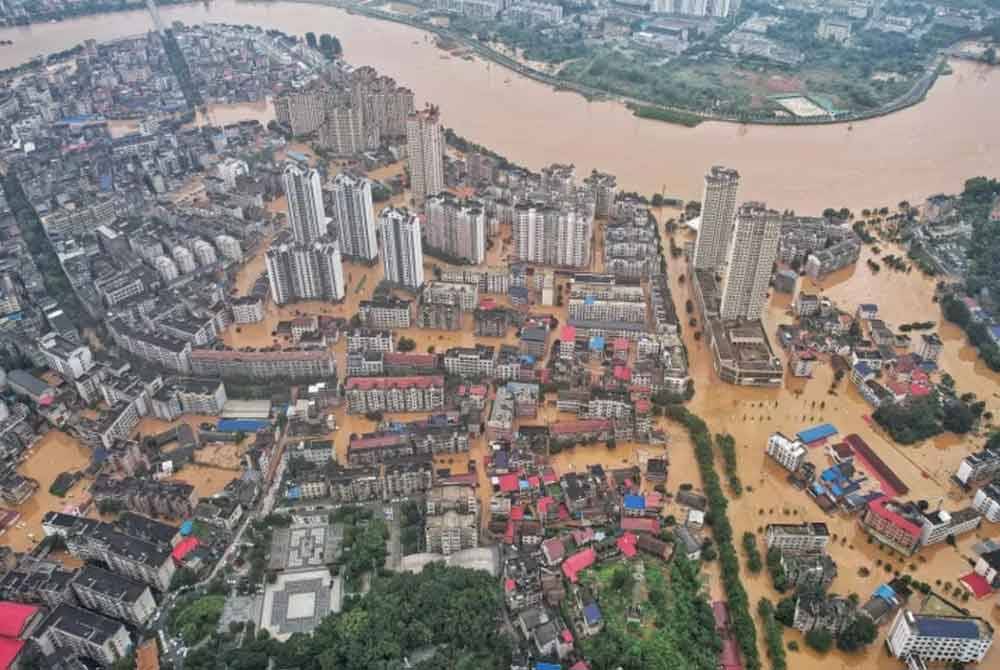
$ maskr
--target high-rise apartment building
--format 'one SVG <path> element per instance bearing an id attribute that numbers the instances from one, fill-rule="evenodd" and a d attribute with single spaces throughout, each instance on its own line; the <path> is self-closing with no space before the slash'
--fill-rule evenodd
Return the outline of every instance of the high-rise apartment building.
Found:
<path id="1" fill-rule="evenodd" d="M 723 320 L 745 319 L 750 320 L 759 320 L 763 314 L 770 280 L 780 241 L 781 217 L 777 211 L 767 209 L 763 203 L 750 202 L 742 205 L 738 211 L 725 266 L 720 315 Z"/>
<path id="2" fill-rule="evenodd" d="M 272 296 L 276 304 L 284 304 L 298 300 L 343 300 L 345 293 L 341 255 L 338 241 L 328 237 L 310 244 L 292 243 L 275 244 L 267 251 L 265 259 Z"/>
<path id="3" fill-rule="evenodd" d="M 371 184 L 369 180 L 343 172 L 334 177 L 332 188 L 333 214 L 332 219 L 339 232 L 340 251 L 345 255 L 370 261 L 376 258 L 378 253 L 375 219 L 372 203 Z"/>
<path id="4" fill-rule="evenodd" d="M 695 246 L 693 263 L 695 268 L 716 271 L 725 263 L 729 247 L 736 208 L 736 200 L 740 179 L 739 173 L 735 170 L 714 165 L 705 177 L 705 184 L 702 201 L 701 219 Z"/>
<path id="5" fill-rule="evenodd" d="M 431 106 L 408 116 L 406 129 L 408 158 L 413 199 L 418 205 L 423 203 L 426 198 L 444 190 L 444 138 L 440 123 L 438 107 Z"/>
<path id="6" fill-rule="evenodd" d="M 477 265 L 484 262 L 486 249 L 486 223 L 484 209 L 481 202 L 470 200 L 461 201 L 445 191 L 429 198 L 426 203 L 426 223 L 423 233 L 429 246 L 448 255 L 465 260 Z"/>
<path id="7" fill-rule="evenodd" d="M 531 203 L 521 203 L 514 208 L 514 244 L 518 259 L 531 263 L 572 267 L 580 267 L 588 265 L 590 258 L 593 218 L 590 210 L 565 206 L 557 208 Z"/>
<path id="8" fill-rule="evenodd" d="M 421 230 L 419 218 L 408 210 L 390 207 L 384 209 L 380 215 L 380 225 L 383 242 L 384 277 L 387 281 L 411 288 L 420 288 L 424 282 Z"/>
<path id="9" fill-rule="evenodd" d="M 288 207 L 288 214 L 293 235 L 295 241 L 304 244 L 312 243 L 327 234 L 329 222 L 324 209 L 320 176 L 317 170 L 304 167 L 294 163 L 288 163 L 283 174 L 283 181 Z"/>
<path id="10" fill-rule="evenodd" d="M 363 108 L 346 100 L 331 100 L 326 107 L 324 121 L 319 130 L 319 145 L 337 156 L 350 156 L 378 148 L 380 141 L 379 127 L 366 122 Z"/>

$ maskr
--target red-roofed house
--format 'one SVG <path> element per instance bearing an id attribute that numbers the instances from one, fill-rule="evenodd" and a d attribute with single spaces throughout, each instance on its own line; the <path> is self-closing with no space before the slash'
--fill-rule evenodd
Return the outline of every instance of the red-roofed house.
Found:
<path id="1" fill-rule="evenodd" d="M 198 546 L 198 539 L 192 536 L 183 540 L 174 547 L 171 553 L 171 555 L 175 563 L 180 564 L 184 561 L 185 557 Z"/>
<path id="2" fill-rule="evenodd" d="M 509 514 L 509 518 L 514 521 L 519 521 L 525 519 L 525 514 L 524 507 L 520 505 L 512 506 Z"/>
<path id="3" fill-rule="evenodd" d="M 577 529 L 570 532 L 574 542 L 578 547 L 582 547 L 595 540 L 595 534 L 593 528 L 587 528 L 585 529 Z"/>
<path id="4" fill-rule="evenodd" d="M 590 666 L 586 662 L 581 660 L 576 663 L 572 666 L 571 666 L 570 670 L 590 670 Z"/>
<path id="5" fill-rule="evenodd" d="M 893 507 L 897 506 L 890 498 L 884 497 L 869 502 L 861 521 L 862 525 L 869 534 L 888 544 L 902 553 L 910 555 L 919 547 L 922 528 L 912 521 L 904 517 Z"/>
<path id="6" fill-rule="evenodd" d="M 7 601 L 0 601 L 0 637 L 15 639 L 24 637 L 29 633 L 41 611 L 37 606 Z"/>
<path id="7" fill-rule="evenodd" d="M 22 640 L 5 638 L 0 638 L 0 670 L 8 670 L 16 665 L 22 652 L 26 645 L 26 641 Z"/>
<path id="8" fill-rule="evenodd" d="M 542 552 L 549 566 L 553 566 L 562 561 L 565 555 L 565 546 L 560 538 L 552 538 L 542 542 L 541 546 Z"/>
<path id="9" fill-rule="evenodd" d="M 972 572 L 960 578 L 963 587 L 973 595 L 977 600 L 988 596 L 992 594 L 993 590 L 988 580 L 982 575 Z"/>
<path id="10" fill-rule="evenodd" d="M 660 533 L 660 524 L 658 518 L 637 517 L 622 517 L 620 527 L 624 530 L 629 531 L 650 533 L 656 535 Z"/>
<path id="11" fill-rule="evenodd" d="M 635 556 L 637 552 L 637 536 L 630 532 L 626 532 L 620 537 L 619 537 L 616 543 L 619 549 L 626 558 L 631 558 Z"/>
<path id="12" fill-rule="evenodd" d="M 550 496 L 546 496 L 538 499 L 537 506 L 539 519 L 543 521 L 550 520 L 558 518 L 558 506 L 554 498 Z"/>
<path id="13" fill-rule="evenodd" d="M 499 486 L 501 492 L 508 493 L 519 491 L 519 473 L 509 473 L 499 477 Z"/>
<path id="14" fill-rule="evenodd" d="M 567 578 L 574 584 L 578 581 L 579 572 L 593 565 L 596 560 L 596 553 L 593 548 L 589 547 L 580 551 L 565 559 L 562 564 L 562 569 Z"/>

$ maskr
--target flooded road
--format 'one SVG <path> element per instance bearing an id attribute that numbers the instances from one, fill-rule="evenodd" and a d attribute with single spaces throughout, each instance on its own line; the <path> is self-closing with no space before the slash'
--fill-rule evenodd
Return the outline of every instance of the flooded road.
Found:
<path id="1" fill-rule="evenodd" d="M 1000 171 L 1000 126 L 994 118 L 1000 95 L 1000 69 L 959 61 L 951 63 L 955 74 L 939 78 L 925 102 L 896 114 L 848 126 L 770 127 L 708 122 L 691 129 L 637 118 L 617 102 L 589 102 L 575 93 L 560 92 L 478 59 L 446 58 L 422 30 L 358 16 L 331 7 L 283 2 L 258 3 L 217 0 L 213 3 L 160 8 L 164 21 L 249 23 L 297 34 L 320 30 L 333 32 L 343 44 L 346 58 L 355 65 L 372 65 L 415 91 L 418 107 L 428 100 L 440 105 L 445 125 L 533 170 L 555 161 L 574 163 L 580 175 L 596 168 L 617 174 L 619 185 L 627 189 L 691 199 L 701 198 L 701 177 L 711 164 L 725 164 L 739 169 L 744 177 L 741 199 L 763 199 L 776 208 L 816 214 L 827 206 L 859 208 L 892 205 L 904 199 L 916 202 L 932 193 L 958 191 L 965 178 Z M 107 40 L 151 29 L 148 13 L 137 11 L 0 31 L 0 39 L 12 39 L 15 45 L 0 51 L 0 67 L 11 67 L 35 55 L 68 48 L 88 38 Z M 254 114 L 266 122 L 274 112 L 261 106 Z M 215 121 L 225 120 L 220 110 Z"/>
<path id="2" fill-rule="evenodd" d="M 90 463 L 92 453 L 67 434 L 53 428 L 35 444 L 26 460 L 22 463 L 18 470 L 24 476 L 38 480 L 39 487 L 35 494 L 23 504 L 15 508 L 22 516 L 16 525 L 25 527 L 11 527 L 0 539 L 0 543 L 9 546 L 16 551 L 26 551 L 45 536 L 40 526 L 42 518 L 48 511 L 61 511 L 65 506 L 80 505 L 87 497 L 84 492 L 85 482 L 78 482 L 63 499 L 48 492 L 49 488 L 60 473 L 85 469 Z"/>

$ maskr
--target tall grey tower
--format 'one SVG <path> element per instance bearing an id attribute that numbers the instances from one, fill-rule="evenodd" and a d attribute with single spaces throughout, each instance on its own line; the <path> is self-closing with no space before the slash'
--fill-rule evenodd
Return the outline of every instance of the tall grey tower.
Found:
<path id="1" fill-rule="evenodd" d="M 326 217 L 323 201 L 320 175 L 317 170 L 303 167 L 294 163 L 288 163 L 283 174 L 283 181 L 292 233 L 296 242 L 307 244 L 311 243 L 326 235 L 330 219 Z"/>
<path id="2" fill-rule="evenodd" d="M 444 141 L 438 108 L 432 106 L 409 115 L 406 126 L 408 161 L 410 172 L 412 197 L 417 205 L 421 205 L 427 197 L 440 193 L 444 188 Z"/>
<path id="3" fill-rule="evenodd" d="M 777 211 L 767 209 L 763 203 L 749 202 L 741 205 L 738 211 L 725 265 L 720 313 L 722 320 L 742 319 L 757 320 L 762 317 L 773 267 L 778 251 L 781 227 L 781 215 Z"/>
<path id="4" fill-rule="evenodd" d="M 334 178 L 332 187 L 333 221 L 338 230 L 342 254 L 370 261 L 375 259 L 378 254 L 375 219 L 372 202 L 371 185 L 370 181 L 362 177 L 356 177 L 345 172 L 339 174 Z"/>
<path id="5" fill-rule="evenodd" d="M 383 241 L 383 255 L 384 277 L 387 281 L 411 288 L 418 289 L 424 284 L 422 244 L 420 219 L 406 209 L 386 207 L 380 214 L 380 225 Z"/>
<path id="6" fill-rule="evenodd" d="M 738 171 L 714 165 L 705 177 L 705 184 L 702 202 L 701 221 L 696 242 L 693 261 L 695 269 L 719 271 L 725 262 L 732 233 L 740 177 Z"/>

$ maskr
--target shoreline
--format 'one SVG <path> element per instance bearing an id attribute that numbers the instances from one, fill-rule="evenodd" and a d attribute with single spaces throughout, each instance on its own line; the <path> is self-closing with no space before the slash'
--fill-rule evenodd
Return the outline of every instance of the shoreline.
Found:
<path id="1" fill-rule="evenodd" d="M 458 43 L 484 60 L 500 66 L 509 71 L 550 87 L 556 92 L 565 91 L 577 93 L 587 100 L 603 100 L 621 105 L 637 118 L 665 123 L 674 126 L 692 128 L 703 122 L 717 122 L 741 126 L 778 127 L 782 126 L 807 127 L 843 125 L 885 117 L 915 106 L 924 101 L 940 75 L 947 74 L 950 59 L 959 57 L 949 55 L 955 44 L 938 54 L 907 92 L 875 109 L 843 113 L 837 115 L 806 117 L 761 117 L 720 114 L 661 104 L 655 101 L 612 92 L 557 77 L 520 62 L 489 46 L 443 27 L 414 20 L 409 16 L 342 0 L 285 0 L 289 2 L 334 9 L 356 16 L 399 24 Z M 20 25 L 4 26 L 4 30 L 29 29 L 35 26 L 116 15 L 134 11 L 148 12 L 144 9 L 129 7 L 122 10 L 78 15 L 57 21 L 43 21 Z M 199 4 L 193 0 L 182 0 L 162 6 L 163 10 Z M 274 4 L 272 0 L 236 0 L 237 4 L 266 5 Z M 7 69 L 20 69 L 43 55 L 37 55 Z M 60 52 L 54 51 L 43 56 L 47 57 Z"/>
<path id="2" fill-rule="evenodd" d="M 884 117 L 917 105 L 925 100 L 927 95 L 947 66 L 949 59 L 947 53 L 939 53 L 907 92 L 873 110 L 850 112 L 838 115 L 811 117 L 779 117 L 761 118 L 717 114 L 662 104 L 655 101 L 616 93 L 553 76 L 524 64 L 484 44 L 441 26 L 436 26 L 412 20 L 410 16 L 383 11 L 363 5 L 344 2 L 340 0 L 287 0 L 291 2 L 338 8 L 348 13 L 401 24 L 457 42 L 477 55 L 514 73 L 552 87 L 557 91 L 572 91 L 589 100 L 604 99 L 618 103 L 631 110 L 636 117 L 687 127 L 694 127 L 702 121 L 713 121 L 741 125 L 778 126 L 818 126 L 844 124 Z M 645 115 L 636 113 L 637 109 L 652 110 Z M 944 52 L 954 49 L 954 44 Z M 698 117 L 692 124 L 691 117 Z M 669 118 L 675 114 L 677 120 Z"/>

